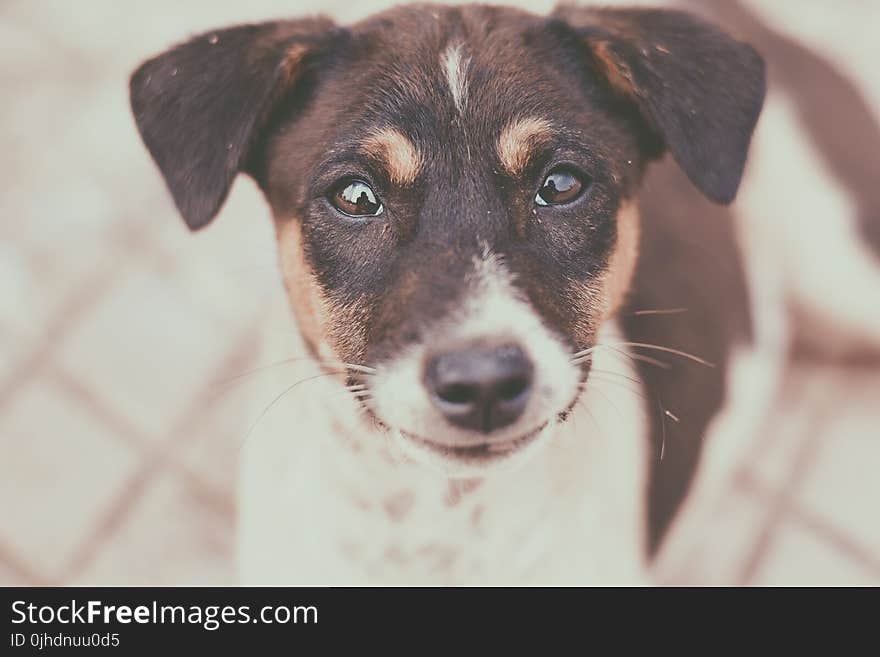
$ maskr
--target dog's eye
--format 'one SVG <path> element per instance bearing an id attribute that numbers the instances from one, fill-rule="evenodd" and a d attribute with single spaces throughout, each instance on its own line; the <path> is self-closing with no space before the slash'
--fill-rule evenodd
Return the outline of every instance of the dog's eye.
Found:
<path id="1" fill-rule="evenodd" d="M 353 217 L 379 216 L 383 211 L 383 207 L 373 190 L 367 183 L 361 180 L 349 180 L 338 186 L 328 198 L 335 208 L 344 214 Z"/>
<path id="2" fill-rule="evenodd" d="M 536 204 L 541 206 L 560 205 L 573 201 L 580 196 L 586 184 L 579 174 L 567 168 L 558 168 L 551 171 L 544 180 L 535 198 Z"/>

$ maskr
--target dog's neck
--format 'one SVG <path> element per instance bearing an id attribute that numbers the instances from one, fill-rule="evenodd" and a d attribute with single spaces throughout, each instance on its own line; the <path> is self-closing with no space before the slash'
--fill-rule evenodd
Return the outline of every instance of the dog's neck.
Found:
<path id="1" fill-rule="evenodd" d="M 262 544 L 244 546 L 246 555 L 282 550 L 284 558 L 266 558 L 266 563 L 289 563 L 289 573 L 259 572 L 259 566 L 244 564 L 246 580 L 267 583 L 490 583 L 496 581 L 586 583 L 638 581 L 641 565 L 644 483 L 644 409 L 640 391 L 634 389 L 631 363 L 617 352 L 598 349 L 595 364 L 596 374 L 569 419 L 555 427 L 551 441 L 519 468 L 455 479 L 408 460 L 391 435 L 364 416 L 358 402 L 335 376 L 321 376 L 321 365 L 311 360 L 296 361 L 263 390 L 254 407 L 258 410 L 299 380 L 304 382 L 264 414 L 246 445 L 243 540 L 263 540 Z M 603 339 L 615 341 L 615 327 L 610 324 Z M 273 327 L 272 336 L 285 335 Z"/>

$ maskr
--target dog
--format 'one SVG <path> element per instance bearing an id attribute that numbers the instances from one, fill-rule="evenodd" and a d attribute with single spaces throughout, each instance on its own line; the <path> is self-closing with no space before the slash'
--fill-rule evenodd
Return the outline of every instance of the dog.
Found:
<path id="1" fill-rule="evenodd" d="M 547 17 L 499 6 L 401 6 L 343 28 L 322 17 L 242 25 L 197 36 L 142 64 L 130 79 L 130 98 L 137 127 L 188 227 L 201 230 L 216 216 L 238 172 L 254 178 L 271 208 L 288 308 L 276 319 L 266 347 L 307 355 L 294 363 L 295 383 L 277 382 L 245 446 L 240 487 L 239 565 L 243 582 L 268 584 L 639 584 L 692 478 L 707 427 L 722 405 L 731 360 L 753 340 L 747 277 L 728 208 L 736 195 L 765 95 L 765 65 L 757 51 L 701 18 L 677 10 L 559 7 Z M 286 395 L 302 383 L 308 393 Z"/>

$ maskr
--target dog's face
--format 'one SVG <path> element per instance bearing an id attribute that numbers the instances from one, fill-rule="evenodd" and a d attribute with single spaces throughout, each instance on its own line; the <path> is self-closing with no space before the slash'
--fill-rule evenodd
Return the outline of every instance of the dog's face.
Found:
<path id="1" fill-rule="evenodd" d="M 303 334 L 315 357 L 329 364 L 344 363 L 363 407 L 415 457 L 454 473 L 471 473 L 527 454 L 526 446 L 541 444 L 573 405 L 589 375 L 590 358 L 577 356 L 594 346 L 598 330 L 624 300 L 637 257 L 638 219 L 634 198 L 645 164 L 668 149 L 699 188 L 718 202 L 730 202 L 739 182 L 749 138 L 763 99 L 763 66 L 752 50 L 687 15 L 675 12 L 563 10 L 546 19 L 507 8 L 399 8 L 342 31 L 325 21 L 295 21 L 234 28 L 198 38 L 146 63 L 132 78 L 132 101 L 139 127 L 189 225 L 200 228 L 216 214 L 237 171 L 251 172 L 264 191 L 275 216 L 284 280 Z"/>

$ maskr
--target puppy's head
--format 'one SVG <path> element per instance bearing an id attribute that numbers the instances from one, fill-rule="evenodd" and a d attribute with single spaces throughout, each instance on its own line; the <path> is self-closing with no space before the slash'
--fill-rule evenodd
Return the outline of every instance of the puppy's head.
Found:
<path id="1" fill-rule="evenodd" d="M 325 20 L 299 20 L 236 27 L 200 36 L 143 64 L 131 79 L 131 98 L 137 124 L 187 224 L 195 230 L 212 221 L 239 170 L 253 175 L 273 208 L 286 287 L 303 334 L 318 359 L 348 363 L 366 409 L 417 458 L 463 474 L 522 456 L 530 445 L 541 444 L 575 402 L 589 374 L 590 358 L 575 355 L 594 347 L 601 324 L 612 316 L 627 292 L 637 253 L 639 224 L 634 198 L 645 164 L 668 150 L 696 186 L 711 199 L 726 204 L 735 195 L 764 93 L 764 65 L 754 50 L 687 14 L 666 11 L 561 9 L 549 18 L 501 8 L 428 6 L 396 9 L 342 30 Z"/>

